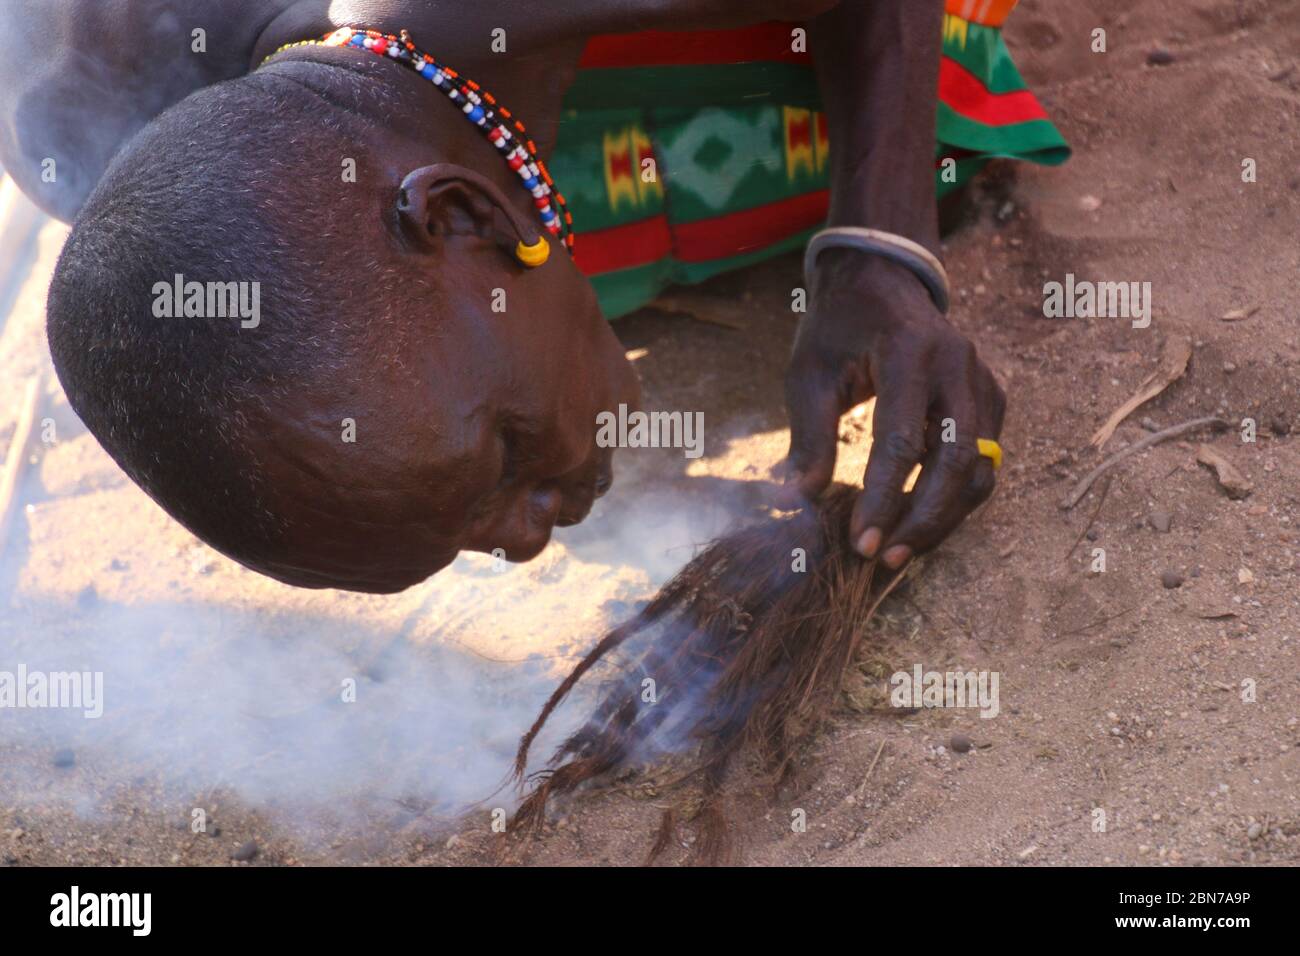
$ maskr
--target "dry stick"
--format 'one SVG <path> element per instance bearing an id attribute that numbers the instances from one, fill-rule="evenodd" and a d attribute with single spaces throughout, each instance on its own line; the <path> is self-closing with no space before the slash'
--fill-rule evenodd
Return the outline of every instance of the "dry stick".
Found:
<path id="1" fill-rule="evenodd" d="M 1112 479 L 1108 477 L 1099 497 L 1097 505 L 1088 522 L 1078 536 L 1065 556 L 1064 561 L 1069 559 L 1094 525 L 1104 504 L 1112 483 Z"/>
<path id="2" fill-rule="evenodd" d="M 43 375 L 38 372 L 28 383 L 20 409 L 19 416 L 0 476 L 0 554 L 3 553 L 14 497 L 26 447 L 31 433 L 38 405 Z"/>
<path id="3" fill-rule="evenodd" d="M 1077 635 L 1093 628 L 1105 624 L 1138 610 L 1140 606 L 1134 606 L 1111 615 L 1106 616 L 1087 624 L 1073 630 L 1056 635 L 1057 640 Z"/>
<path id="4" fill-rule="evenodd" d="M 866 786 L 883 751 L 886 741 L 882 738 L 877 751 L 866 773 L 855 794 L 855 799 L 860 799 L 865 792 Z"/>
<path id="5" fill-rule="evenodd" d="M 1111 457 L 1099 465 L 1079 482 L 1072 491 L 1059 505 L 1064 510 L 1070 510 L 1080 501 L 1099 477 L 1111 468 L 1132 455 L 1152 446 L 1206 426 L 1224 429 L 1231 427 L 1230 423 L 1215 416 L 1207 416 L 1183 423 L 1146 436 L 1129 447 Z"/>

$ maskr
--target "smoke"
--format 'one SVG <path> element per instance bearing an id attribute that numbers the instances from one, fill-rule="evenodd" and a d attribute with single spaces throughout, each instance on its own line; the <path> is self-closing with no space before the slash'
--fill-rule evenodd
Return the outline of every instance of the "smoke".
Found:
<path id="1" fill-rule="evenodd" d="M 60 804 L 92 817 L 123 796 L 134 806 L 153 803 L 181 818 L 215 792 L 227 793 L 283 824 L 329 821 L 340 827 L 416 811 L 428 818 L 449 818 L 490 797 L 489 806 L 513 807 L 513 791 L 501 789 L 521 736 L 561 676 L 610 624 L 623 619 L 735 516 L 737 501 L 720 505 L 715 492 L 699 498 L 669 487 L 634 486 L 599 503 L 586 524 L 567 531 L 533 564 L 497 566 L 489 556 L 465 555 L 418 590 L 419 601 L 400 627 L 385 628 L 337 613 L 282 610 L 231 599 L 126 604 L 99 596 L 109 585 L 56 596 L 26 584 L 23 567 L 34 555 L 16 521 L 0 581 L 0 671 L 103 673 L 103 716 L 89 720 L 81 707 L 0 710 L 0 806 Z M 548 752 L 584 717 L 589 701 L 579 697 L 566 708 L 537 750 Z M 38 563 L 76 562 L 79 556 L 43 536 Z M 40 475 L 32 473 L 24 493 L 27 500 L 41 500 Z M 177 576 L 190 574 L 188 559 L 177 557 Z"/>

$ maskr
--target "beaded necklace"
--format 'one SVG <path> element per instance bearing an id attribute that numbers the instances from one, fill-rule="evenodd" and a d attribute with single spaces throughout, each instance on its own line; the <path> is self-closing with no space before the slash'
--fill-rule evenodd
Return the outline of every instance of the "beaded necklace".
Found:
<path id="1" fill-rule="evenodd" d="M 289 49 L 309 45 L 363 49 L 401 63 L 431 83 L 451 100 L 497 149 L 511 169 L 519 175 L 523 185 L 531 194 L 544 228 L 562 241 L 572 255 L 574 246 L 572 215 L 522 123 L 490 93 L 417 47 L 405 29 L 397 36 L 376 31 L 342 27 L 320 40 L 309 40 L 283 45 L 266 59 Z M 533 246 L 520 245 L 517 253 L 525 265 L 541 265 L 550 250 L 543 238 Z"/>

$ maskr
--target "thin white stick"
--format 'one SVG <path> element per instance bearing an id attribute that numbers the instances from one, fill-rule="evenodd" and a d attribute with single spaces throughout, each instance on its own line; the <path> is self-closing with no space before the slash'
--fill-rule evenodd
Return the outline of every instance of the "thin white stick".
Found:
<path id="1" fill-rule="evenodd" d="M 32 429 L 39 400 L 43 375 L 37 372 L 28 383 L 20 409 L 19 416 L 0 475 L 0 554 L 4 553 L 9 521 L 18 480 L 23 464 L 25 452 Z"/>

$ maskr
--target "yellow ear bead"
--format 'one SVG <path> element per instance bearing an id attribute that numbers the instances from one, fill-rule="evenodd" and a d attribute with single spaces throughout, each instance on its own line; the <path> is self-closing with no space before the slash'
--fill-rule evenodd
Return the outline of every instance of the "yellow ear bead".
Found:
<path id="1" fill-rule="evenodd" d="M 517 258 L 524 265 L 530 268 L 535 268 L 542 265 L 548 260 L 550 252 L 550 245 L 544 237 L 540 237 L 534 245 L 528 245 L 521 241 L 517 244 L 515 252 Z"/>
<path id="2" fill-rule="evenodd" d="M 995 470 L 1000 469 L 1002 462 L 1002 450 L 1000 446 L 996 441 L 988 439 L 977 439 L 977 445 L 978 453 L 982 456 L 990 459 Z"/>

